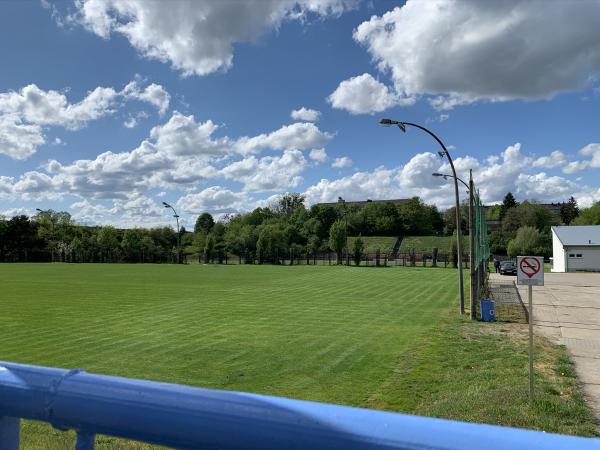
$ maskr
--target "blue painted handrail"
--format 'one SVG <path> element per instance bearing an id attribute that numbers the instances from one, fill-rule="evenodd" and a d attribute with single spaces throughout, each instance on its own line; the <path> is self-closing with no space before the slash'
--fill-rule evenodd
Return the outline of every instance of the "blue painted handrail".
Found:
<path id="1" fill-rule="evenodd" d="M 407 450 L 440 449 L 448 450 L 551 449 L 600 449 L 600 440 L 565 436 L 511 428 L 467 423 L 245 393 L 214 390 L 142 380 L 90 374 L 80 370 L 70 370 L 0 362 L 0 450 L 18 450 L 19 417 L 48 422 L 60 429 L 74 429 L 78 432 L 77 449 L 92 449 L 95 434 L 104 434 L 181 448 L 234 450 L 249 449 L 273 450 L 320 449 L 402 449 Z"/>

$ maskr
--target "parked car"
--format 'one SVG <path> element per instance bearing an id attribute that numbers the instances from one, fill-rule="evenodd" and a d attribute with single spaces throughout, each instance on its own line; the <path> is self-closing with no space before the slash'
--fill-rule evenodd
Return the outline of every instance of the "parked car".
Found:
<path id="1" fill-rule="evenodd" d="M 517 275 L 517 268 L 514 262 L 512 261 L 505 261 L 501 262 L 499 270 L 501 275 Z"/>

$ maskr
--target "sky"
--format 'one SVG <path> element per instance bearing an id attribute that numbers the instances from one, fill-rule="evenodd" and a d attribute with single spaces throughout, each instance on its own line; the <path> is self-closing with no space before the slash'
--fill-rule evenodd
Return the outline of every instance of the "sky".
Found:
<path id="1" fill-rule="evenodd" d="M 484 203 L 499 203 L 509 190 L 520 201 L 561 202 L 573 195 L 582 207 L 600 201 L 600 1 L 436 0 L 421 1 L 299 0 L 216 1 L 82 0 L 54 2 L 45 1 L 0 1 L 0 215 L 35 214 L 36 208 L 69 211 L 77 222 L 125 227 L 172 225 L 172 218 L 161 202 L 172 203 L 188 229 L 205 210 L 218 217 L 270 204 L 286 191 L 304 193 L 307 204 L 332 201 L 418 197 L 443 209 L 455 202 L 449 181 L 431 176 L 433 172 L 449 173 L 448 163 L 438 155 L 438 143 L 417 128 L 379 127 L 381 117 L 418 123 L 435 132 L 448 148 L 460 177 L 467 180 L 470 168 Z"/>

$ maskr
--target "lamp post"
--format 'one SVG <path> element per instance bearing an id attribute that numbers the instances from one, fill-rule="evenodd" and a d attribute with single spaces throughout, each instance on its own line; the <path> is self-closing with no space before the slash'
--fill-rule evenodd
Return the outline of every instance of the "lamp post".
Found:
<path id="1" fill-rule="evenodd" d="M 411 126 L 420 129 L 428 134 L 435 139 L 437 143 L 441 146 L 442 150 L 437 153 L 442 157 L 446 157 L 451 167 L 454 181 L 456 216 L 457 244 L 457 258 L 459 277 L 459 310 L 461 315 L 464 314 L 464 291 L 463 286 L 462 263 L 461 234 L 460 202 L 457 177 L 453 161 L 447 149 L 441 140 L 432 132 L 423 126 L 413 123 L 393 120 L 384 118 L 379 121 L 380 125 L 385 126 L 391 126 L 396 125 L 402 132 L 406 132 L 406 126 Z"/>
<path id="2" fill-rule="evenodd" d="M 472 170 L 470 172 L 469 185 L 459 177 L 455 178 L 462 183 L 466 187 L 469 194 L 469 258 L 470 280 L 470 318 L 475 321 L 476 318 L 476 301 L 478 289 L 478 283 L 477 276 L 474 265 L 475 259 L 474 224 L 474 202 Z M 453 175 L 437 173 L 433 173 L 432 176 L 437 177 L 443 177 L 446 181 L 449 177 L 454 179 Z"/>
<path id="3" fill-rule="evenodd" d="M 180 233 L 179 220 L 179 216 L 175 210 L 171 205 L 164 201 L 162 202 L 165 208 L 171 208 L 174 214 L 173 217 L 176 218 L 177 228 L 177 263 L 180 264 L 181 262 L 180 241 Z"/>

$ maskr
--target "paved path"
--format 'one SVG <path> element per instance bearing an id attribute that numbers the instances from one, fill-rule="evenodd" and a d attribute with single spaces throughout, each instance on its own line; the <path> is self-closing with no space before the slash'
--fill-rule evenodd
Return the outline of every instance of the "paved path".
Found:
<path id="1" fill-rule="evenodd" d="M 585 395 L 597 418 L 600 419 L 600 274 L 586 273 L 545 273 L 545 287 L 533 286 L 534 322 L 534 333 L 548 337 L 553 342 L 565 345 L 570 356 L 574 362 L 578 379 L 582 383 Z M 524 303 L 527 305 L 527 286 L 519 286 L 519 290 Z M 516 281 L 516 277 L 505 277 L 512 279 Z M 495 273 L 492 277 L 499 277 Z"/>

